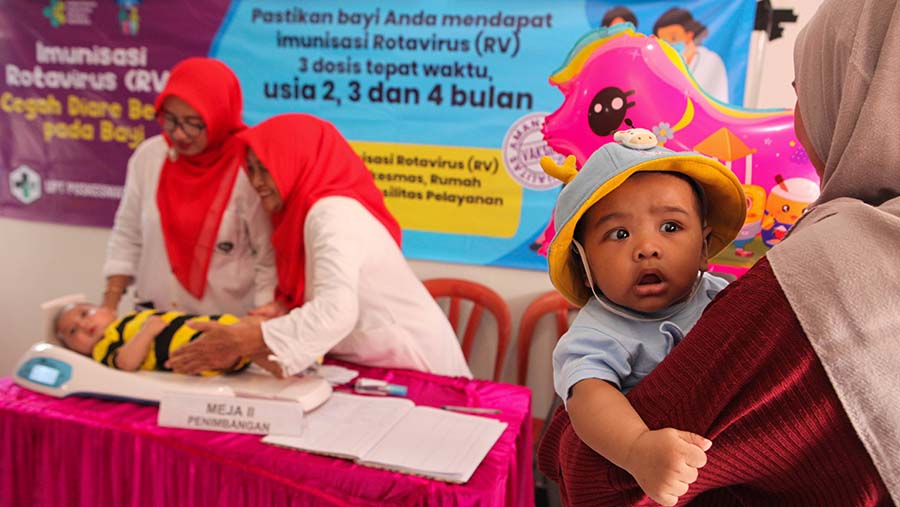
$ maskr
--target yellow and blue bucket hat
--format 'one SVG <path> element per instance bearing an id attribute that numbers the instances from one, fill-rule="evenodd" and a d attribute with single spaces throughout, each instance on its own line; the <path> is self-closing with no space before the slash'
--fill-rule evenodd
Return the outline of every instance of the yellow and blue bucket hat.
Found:
<path id="1" fill-rule="evenodd" d="M 562 166 L 555 164 L 548 156 L 541 160 L 541 165 L 548 174 L 566 183 L 558 198 L 554 219 L 556 232 L 548 251 L 549 274 L 554 287 L 568 300 L 581 308 L 592 296 L 590 288 L 584 285 L 581 263 L 572 253 L 574 231 L 580 219 L 592 206 L 619 186 L 633 174 L 639 172 L 675 172 L 689 177 L 702 189 L 706 203 L 705 224 L 712 227 L 708 248 L 708 257 L 714 257 L 734 239 L 744 223 L 746 214 L 746 199 L 741 184 L 732 172 L 718 161 L 695 152 L 676 152 L 658 145 L 655 136 L 643 128 L 615 133 L 616 142 L 607 143 L 593 153 L 578 172 L 575 167 L 575 158 L 570 156 Z"/>

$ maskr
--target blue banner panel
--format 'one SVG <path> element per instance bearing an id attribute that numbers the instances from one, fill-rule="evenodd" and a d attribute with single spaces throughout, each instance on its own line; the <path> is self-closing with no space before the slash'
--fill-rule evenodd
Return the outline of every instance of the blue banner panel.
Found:
<path id="1" fill-rule="evenodd" d="M 541 155 L 559 157 L 544 141 L 541 132 L 544 117 L 562 104 L 563 96 L 548 80 L 585 33 L 599 26 L 614 4 L 605 2 L 429 2 L 233 1 L 194 0 L 188 3 L 125 0 L 7 1 L 0 8 L 3 72 L 0 97 L 0 216 L 62 223 L 110 226 L 124 182 L 127 157 L 141 141 L 159 132 L 152 105 L 174 63 L 187 56 L 208 55 L 224 60 L 238 74 L 244 93 L 246 122 L 251 125 L 282 112 L 308 112 L 333 122 L 351 142 L 371 170 L 387 204 L 404 228 L 404 254 L 414 258 L 545 270 L 545 232 L 559 188 L 537 165 Z M 728 3 L 695 0 L 677 4 L 684 12 L 670 12 L 673 3 L 638 1 L 627 6 L 639 31 L 668 39 L 682 54 L 698 81 L 709 92 L 720 89 L 735 103 L 742 97 L 755 1 Z M 710 75 L 708 86 L 699 78 Z"/>

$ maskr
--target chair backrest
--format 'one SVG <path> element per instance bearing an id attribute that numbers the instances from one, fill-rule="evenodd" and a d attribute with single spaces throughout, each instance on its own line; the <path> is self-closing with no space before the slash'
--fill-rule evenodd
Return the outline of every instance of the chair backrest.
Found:
<path id="1" fill-rule="evenodd" d="M 475 337 L 485 308 L 491 313 L 496 321 L 498 334 L 497 341 L 497 353 L 494 363 L 493 380 L 498 382 L 511 335 L 511 317 L 507 303 L 501 296 L 491 289 L 479 283 L 463 279 L 445 278 L 440 278 L 422 281 L 433 298 L 449 298 L 448 318 L 454 330 L 459 333 L 462 301 L 468 301 L 472 303 L 472 308 L 467 320 L 462 340 L 462 348 L 465 358 L 469 360 Z"/>
<path id="2" fill-rule="evenodd" d="M 517 370 L 517 384 L 526 386 L 528 370 L 530 351 L 537 323 L 545 316 L 552 315 L 556 325 L 555 336 L 556 341 L 570 328 L 569 313 L 578 309 L 556 291 L 550 291 L 537 297 L 525 308 L 519 326 L 518 339 Z M 534 449 L 535 453 L 545 430 L 545 418 L 532 417 L 532 433 L 534 437 Z M 554 393 L 551 399 L 546 418 L 550 416 L 561 401 Z M 535 469 L 535 478 L 536 484 L 547 481 L 540 472 Z M 537 406 L 541 403 L 536 390 L 533 394 L 533 401 Z M 546 364 L 547 368 L 552 370 L 552 364 Z"/>
<path id="3" fill-rule="evenodd" d="M 536 324 L 542 317 L 548 314 L 553 314 L 556 322 L 556 338 L 558 339 L 569 329 L 569 312 L 578 309 L 556 291 L 550 291 L 539 296 L 529 304 L 523 313 L 520 323 L 518 335 L 517 376 L 517 384 L 525 385 L 527 377 L 528 365 L 532 338 Z"/>

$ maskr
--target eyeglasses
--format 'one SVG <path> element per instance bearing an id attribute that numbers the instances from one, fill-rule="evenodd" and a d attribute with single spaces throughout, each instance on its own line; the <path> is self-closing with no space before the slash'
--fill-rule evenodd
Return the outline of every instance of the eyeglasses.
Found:
<path id="1" fill-rule="evenodd" d="M 184 134 L 190 137 L 195 137 L 199 135 L 206 129 L 206 125 L 199 119 L 192 119 L 188 118 L 179 120 L 176 116 L 164 111 L 158 116 L 158 120 L 164 130 L 170 134 L 174 133 L 175 130 L 180 127 Z"/>

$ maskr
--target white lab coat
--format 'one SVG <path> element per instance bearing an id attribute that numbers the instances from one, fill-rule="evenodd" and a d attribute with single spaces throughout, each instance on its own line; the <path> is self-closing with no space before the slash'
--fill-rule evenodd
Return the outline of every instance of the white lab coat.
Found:
<path id="1" fill-rule="evenodd" d="M 272 301 L 277 280 L 271 243 L 271 222 L 243 170 L 239 171 L 234 188 L 220 225 L 207 277 L 207 285 L 202 300 L 196 299 L 181 286 L 172 273 L 161 228 L 156 196 L 160 175 L 168 147 L 162 136 L 154 136 L 139 145 L 129 160 L 124 191 L 109 240 L 106 260 L 103 270 L 104 275 L 129 275 L 135 278 L 136 302 L 151 300 L 157 309 L 174 309 L 191 313 L 207 314 L 230 313 L 243 316 L 252 308 Z"/>
<path id="2" fill-rule="evenodd" d="M 371 366 L 412 369 L 450 376 L 472 377 L 457 338 L 444 313 L 412 271 L 387 229 L 356 200 L 348 197 L 332 196 L 317 201 L 307 215 L 303 229 L 306 255 L 304 304 L 284 316 L 264 322 L 262 327 L 265 343 L 273 353 L 271 358 L 281 365 L 287 375 L 299 373 L 327 352 L 342 359 Z"/>
<path id="3" fill-rule="evenodd" d="M 722 102 L 729 103 L 729 93 L 727 72 L 723 61 L 719 55 L 712 51 L 701 45 L 696 45 L 696 54 L 689 65 L 689 69 L 693 77 L 696 81 L 707 94 Z"/>

